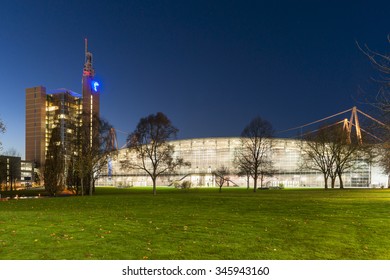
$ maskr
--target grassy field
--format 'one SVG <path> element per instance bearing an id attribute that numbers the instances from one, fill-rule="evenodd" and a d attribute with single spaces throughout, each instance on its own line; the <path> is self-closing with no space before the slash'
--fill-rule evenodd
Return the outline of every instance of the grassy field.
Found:
<path id="1" fill-rule="evenodd" d="M 224 189 L 220 194 L 216 188 L 184 190 L 158 188 L 158 196 L 151 196 L 151 188 L 134 188 L 128 189 L 98 188 L 95 197 L 65 197 L 0 201 L 0 259 L 204 259 L 386 259 L 390 259 L 390 190 L 271 190 L 254 192 L 244 189 Z"/>

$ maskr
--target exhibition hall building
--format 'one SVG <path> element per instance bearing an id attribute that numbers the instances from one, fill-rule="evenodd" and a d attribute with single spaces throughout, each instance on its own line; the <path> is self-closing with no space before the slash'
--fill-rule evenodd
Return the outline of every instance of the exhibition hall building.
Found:
<path id="1" fill-rule="evenodd" d="M 157 185 L 164 186 L 171 186 L 178 182 L 189 181 L 193 187 L 211 187 L 216 185 L 214 172 L 219 168 L 226 167 L 229 171 L 229 177 L 228 186 L 247 187 L 247 177 L 237 175 L 238 171 L 234 163 L 237 151 L 241 145 L 241 140 L 238 136 L 230 138 L 205 138 L 169 141 L 174 148 L 174 157 L 180 157 L 191 164 L 178 169 L 173 173 L 160 176 L 157 181 Z M 274 175 L 264 178 L 263 187 L 324 187 L 324 180 L 322 172 L 302 168 L 303 152 L 300 140 L 292 139 L 273 139 L 269 152 L 269 156 L 273 164 Z M 98 179 L 98 185 L 109 185 L 129 187 L 134 186 L 152 186 L 152 180 L 146 173 L 138 170 L 122 168 L 121 162 L 130 159 L 134 161 L 139 159 L 127 149 L 121 149 L 111 157 L 108 167 Z M 344 187 L 387 187 L 387 176 L 378 165 L 361 161 L 343 175 Z M 253 186 L 253 180 L 250 180 L 250 186 Z M 339 183 L 336 179 L 336 188 Z"/>

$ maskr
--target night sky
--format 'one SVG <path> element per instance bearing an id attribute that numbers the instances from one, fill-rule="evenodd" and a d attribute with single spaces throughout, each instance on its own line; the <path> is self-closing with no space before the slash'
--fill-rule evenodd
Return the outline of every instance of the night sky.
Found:
<path id="1" fill-rule="evenodd" d="M 25 126 L 25 88 L 44 84 L 48 89 L 65 88 L 81 93 L 81 79 L 84 60 L 84 38 L 88 38 L 89 50 L 93 53 L 96 76 L 101 82 L 101 115 L 119 131 L 132 132 L 140 118 L 159 111 L 164 112 L 179 130 L 178 138 L 239 136 L 245 125 L 256 115 L 270 121 L 277 131 L 301 125 L 359 105 L 360 92 L 376 94 L 371 79 L 375 73 L 368 60 L 357 47 L 356 42 L 384 53 L 390 51 L 387 36 L 390 32 L 390 1 L 230 1 L 192 0 L 150 1 L 146 0 L 102 1 L 67 0 L 59 1 L 38 1 L 4 0 L 0 5 L 0 116 L 7 128 L 6 134 L 0 136 L 4 151 L 14 147 L 24 158 Z M 119 133 L 120 145 L 124 143 L 124 135 Z"/>

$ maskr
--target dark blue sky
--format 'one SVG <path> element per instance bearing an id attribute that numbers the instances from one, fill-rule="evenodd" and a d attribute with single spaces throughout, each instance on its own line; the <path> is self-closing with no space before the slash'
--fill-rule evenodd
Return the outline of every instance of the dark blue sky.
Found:
<path id="1" fill-rule="evenodd" d="M 360 86 L 370 94 L 376 94 L 369 79 L 374 73 L 367 59 L 356 47 L 357 41 L 383 53 L 390 49 L 386 36 L 390 33 L 390 1 L 213 1 L 208 0 L 136 1 L 86 1 L 82 0 L 44 1 L 5 0 L 0 3 L 0 117 L 7 126 L 6 135 L 0 135 L 4 150 L 14 147 L 24 157 L 25 101 L 25 88 L 40 85 L 53 89 L 65 87 L 81 93 L 81 78 L 84 59 L 84 38 L 88 37 L 90 50 L 94 56 L 94 67 L 102 85 L 101 114 L 119 130 L 132 132 L 141 117 L 160 111 L 164 112 L 179 129 L 178 138 L 226 136 L 238 136 L 250 119 L 258 115 L 270 121 L 276 130 L 288 129 L 338 112 L 359 104 L 355 100 Z"/>

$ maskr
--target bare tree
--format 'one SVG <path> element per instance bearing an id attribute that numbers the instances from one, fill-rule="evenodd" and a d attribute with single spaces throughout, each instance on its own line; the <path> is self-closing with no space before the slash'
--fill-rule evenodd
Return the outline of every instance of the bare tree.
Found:
<path id="1" fill-rule="evenodd" d="M 356 167 L 355 165 L 358 160 L 364 160 L 369 161 L 370 150 L 369 147 L 361 144 L 357 141 L 351 143 L 348 141 L 347 132 L 340 126 L 324 126 L 315 132 L 309 134 L 304 137 L 305 141 L 301 142 L 301 148 L 303 152 L 302 161 L 300 165 L 301 169 L 307 170 L 307 169 L 319 171 L 323 174 L 325 190 L 328 188 L 328 179 L 331 178 L 331 187 L 334 188 L 337 177 L 339 180 L 340 189 L 344 187 L 342 176 L 346 171 Z"/>
<path id="2" fill-rule="evenodd" d="M 64 181 L 65 161 L 63 145 L 61 139 L 60 131 L 59 127 L 55 127 L 52 131 L 46 155 L 44 170 L 43 175 L 44 175 L 45 189 L 50 195 L 55 195 L 64 189 Z"/>
<path id="3" fill-rule="evenodd" d="M 386 114 L 390 113 L 390 59 L 390 55 L 380 53 L 369 48 L 367 45 L 361 46 L 357 43 L 359 49 L 366 55 L 369 60 L 371 64 L 378 72 L 378 77 L 374 78 L 375 82 L 380 86 L 376 94 L 374 95 L 367 96 L 367 101 L 368 103 L 381 111 Z M 387 38 L 390 44 L 390 34 Z"/>
<path id="4" fill-rule="evenodd" d="M 190 164 L 179 157 L 174 157 L 174 147 L 167 141 L 174 139 L 178 131 L 178 129 L 172 125 L 171 121 L 163 113 L 159 112 L 154 115 L 152 114 L 144 118 L 141 118 L 134 132 L 129 135 L 127 139 L 129 154 L 136 157 L 121 161 L 122 168 L 127 169 L 136 169 L 145 172 L 151 177 L 153 184 L 153 194 L 156 195 L 156 182 L 158 177 L 164 174 L 173 173 L 175 169 L 181 166 Z"/>
<path id="5" fill-rule="evenodd" d="M 345 172 L 353 168 L 358 168 L 356 164 L 359 159 L 368 161 L 369 160 L 367 156 L 369 153 L 368 147 L 361 145 L 357 143 L 349 143 L 345 142 L 345 138 L 343 136 L 344 134 L 341 130 L 335 131 L 335 138 L 331 143 L 332 152 L 334 156 L 335 160 L 334 164 L 335 166 L 333 169 L 339 180 L 339 184 L 340 188 L 344 188 L 344 185 L 342 177 Z M 334 187 L 334 180 L 331 186 Z"/>
<path id="6" fill-rule="evenodd" d="M 95 189 L 95 183 L 98 178 L 104 170 L 108 169 L 108 164 L 110 157 L 117 155 L 117 150 L 111 144 L 112 140 L 111 135 L 111 131 L 113 127 L 109 122 L 101 118 L 97 118 L 96 122 L 97 122 L 98 133 L 97 137 L 99 145 L 94 149 L 92 160 L 92 172 L 93 176 L 92 179 L 92 184 L 93 192 Z"/>
<path id="7" fill-rule="evenodd" d="M 223 191 L 222 190 L 223 185 L 230 180 L 229 175 L 229 171 L 227 167 L 223 166 L 221 166 L 213 172 L 213 174 L 215 177 L 215 181 L 216 183 L 219 187 L 219 192 Z"/>
<path id="8" fill-rule="evenodd" d="M 387 175 L 388 183 L 388 188 L 390 188 L 390 145 L 389 143 L 385 143 L 379 148 L 379 152 L 378 161 L 379 163 L 382 167 L 384 171 Z"/>
<path id="9" fill-rule="evenodd" d="M 310 133 L 304 136 L 303 140 L 300 144 L 302 152 L 302 156 L 300 164 L 300 169 L 305 170 L 312 170 L 321 172 L 323 174 L 324 184 L 325 189 L 328 189 L 328 179 L 332 174 L 332 183 L 334 183 L 335 173 L 333 169 L 334 167 L 335 157 L 331 150 L 329 146 L 329 139 L 328 134 L 325 128 L 322 128 L 314 133 Z"/>
<path id="10" fill-rule="evenodd" d="M 244 166 L 240 166 L 240 165 L 239 161 L 238 164 L 236 160 L 237 156 L 234 161 L 234 162 L 238 169 L 237 175 L 241 177 L 245 177 L 246 179 L 246 185 L 248 190 L 250 187 L 250 180 L 251 176 L 249 170 L 249 168 L 247 168 Z"/>
<path id="11" fill-rule="evenodd" d="M 4 152 L 4 155 L 7 156 L 8 160 L 8 177 L 10 185 L 11 192 L 16 185 L 16 182 L 21 179 L 21 158 L 20 153 L 17 152 L 15 148 L 11 148 Z"/>
<path id="12" fill-rule="evenodd" d="M 5 133 L 6 129 L 4 124 L 2 120 L 0 118 L 0 134 Z M 0 152 L 2 149 L 2 144 L 0 140 Z"/>
<path id="13" fill-rule="evenodd" d="M 92 195 L 95 188 L 95 182 L 97 178 L 101 173 L 103 169 L 107 167 L 110 154 L 115 153 L 108 144 L 110 136 L 109 136 L 112 126 L 106 121 L 94 114 L 92 121 L 92 131 L 90 126 L 86 125 L 79 128 L 78 134 L 74 141 L 70 157 L 67 161 L 67 183 L 68 187 L 74 188 L 78 194 L 82 195 L 87 194 Z"/>
<path id="14" fill-rule="evenodd" d="M 270 154 L 272 144 L 273 130 L 272 125 L 267 121 L 259 117 L 256 117 L 246 126 L 241 134 L 241 145 L 236 151 L 235 160 L 235 164 L 238 168 L 240 170 L 250 175 L 254 181 L 254 193 L 257 189 L 257 184 L 259 176 L 261 177 L 261 188 L 264 177 L 272 174 L 273 165 Z"/>
<path id="15" fill-rule="evenodd" d="M 6 157 L 0 156 L 0 191 L 4 189 L 5 191 L 9 190 L 7 188 L 7 166 Z"/>
<path id="16" fill-rule="evenodd" d="M 275 170 L 273 166 L 273 162 L 267 154 L 267 157 L 264 159 L 260 169 L 259 170 L 260 184 L 260 188 L 263 188 L 266 178 L 271 177 L 275 174 L 276 171 Z"/>
<path id="17" fill-rule="evenodd" d="M 390 55 L 378 52 L 373 50 L 366 45 L 362 47 L 357 43 L 358 47 L 366 56 L 369 60 L 371 64 L 377 71 L 378 76 L 374 78 L 374 80 L 378 86 L 378 91 L 374 94 L 366 94 L 365 102 L 377 109 L 378 109 L 381 114 L 384 123 L 381 123 L 381 128 L 386 128 L 380 132 L 382 132 L 381 136 L 383 140 L 382 147 L 378 149 L 381 150 L 378 161 L 388 175 L 388 186 L 390 189 L 390 154 L 389 150 L 390 144 L 390 128 L 389 124 L 390 120 Z M 386 37 L 390 44 L 390 34 Z"/>

